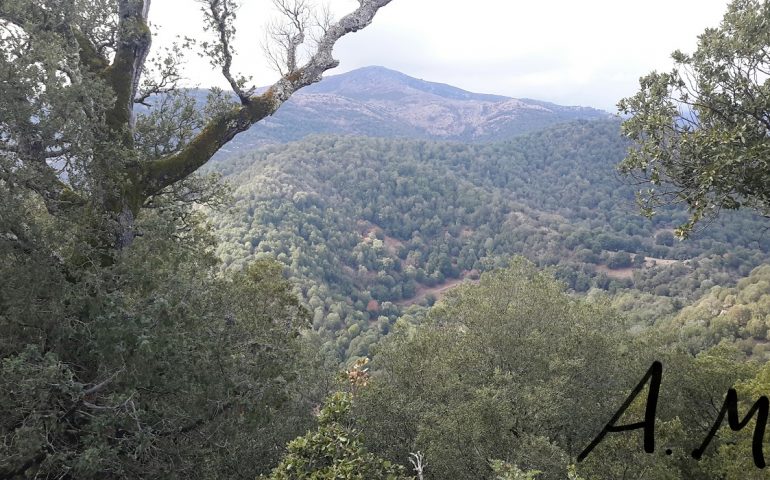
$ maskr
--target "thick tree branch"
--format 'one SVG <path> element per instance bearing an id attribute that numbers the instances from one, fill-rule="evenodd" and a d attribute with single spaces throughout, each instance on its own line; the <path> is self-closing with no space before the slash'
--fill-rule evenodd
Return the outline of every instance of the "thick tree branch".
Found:
<path id="1" fill-rule="evenodd" d="M 369 25 L 379 9 L 389 4 L 391 0 L 360 0 L 360 6 L 355 10 L 327 28 L 319 40 L 316 51 L 303 66 L 286 74 L 274 84 L 262 95 L 250 97 L 245 104 L 212 120 L 192 141 L 176 154 L 165 157 L 149 164 L 144 174 L 142 194 L 146 197 L 152 196 L 164 188 L 187 177 L 207 162 L 221 147 L 255 123 L 272 114 L 295 92 L 301 88 L 320 81 L 324 72 L 337 66 L 338 62 L 332 55 L 335 43 L 346 34 L 358 31 Z"/>
<path id="2" fill-rule="evenodd" d="M 79 47 L 79 56 L 81 65 L 85 66 L 90 72 L 100 74 L 108 67 L 109 63 L 106 58 L 99 54 L 96 48 L 83 33 L 76 29 L 72 29 L 72 34 Z"/>
<path id="3" fill-rule="evenodd" d="M 130 145 L 131 139 L 129 132 L 133 125 L 133 106 L 143 67 L 151 45 L 151 35 L 147 22 L 150 0 L 119 0 L 118 7 L 119 20 L 118 27 L 118 38 L 114 61 L 106 70 L 106 78 L 116 97 L 116 102 L 113 108 L 107 113 L 107 124 L 115 131 L 126 130 L 125 141 Z"/>
<path id="4" fill-rule="evenodd" d="M 251 97 L 247 105 L 237 107 L 213 120 L 179 152 L 150 163 L 145 174 L 143 195 L 145 198 L 153 195 L 170 185 L 184 179 L 206 163 L 221 147 L 234 138 L 237 134 L 246 130 L 256 122 L 274 113 L 276 107 L 274 102 L 272 88 L 259 97 Z"/>

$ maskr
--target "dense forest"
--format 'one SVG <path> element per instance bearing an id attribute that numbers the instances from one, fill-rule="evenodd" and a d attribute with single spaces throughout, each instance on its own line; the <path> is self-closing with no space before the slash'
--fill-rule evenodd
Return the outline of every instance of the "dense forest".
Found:
<path id="1" fill-rule="evenodd" d="M 615 121 L 584 121 L 557 126 L 502 143 L 475 145 L 429 141 L 319 136 L 226 159 L 212 165 L 233 187 L 234 202 L 228 212 L 213 212 L 213 222 L 222 241 L 217 249 L 226 267 L 238 270 L 255 258 L 271 257 L 281 262 L 313 315 L 313 325 L 340 359 L 368 356 L 370 348 L 412 304 L 430 305 L 447 289 L 463 280 L 476 281 L 482 272 L 505 266 L 513 255 L 521 255 L 548 270 L 577 294 L 599 289 L 615 295 L 643 324 L 655 323 L 645 312 L 655 304 L 671 314 L 717 285 L 731 285 L 769 257 L 770 238 L 763 233 L 764 219 L 746 213 L 724 216 L 682 243 L 671 232 L 684 215 L 672 209 L 659 212 L 651 221 L 634 214 L 634 189 L 613 174 L 613 167 L 623 156 L 627 147 Z"/>
<path id="2" fill-rule="evenodd" d="M 766 472 L 755 468 L 748 453 L 750 441 L 749 429 L 721 436 L 705 460 L 696 463 L 688 454 L 702 442 L 709 424 L 717 415 L 720 403 L 713 401 L 734 384 L 746 398 L 755 398 L 768 388 L 767 363 L 747 360 L 745 355 L 731 345 L 684 351 L 678 342 L 656 331 L 630 334 L 629 321 L 604 301 L 587 301 L 564 292 L 564 285 L 523 261 L 514 261 L 510 267 L 482 275 L 480 284 L 459 287 L 433 308 L 419 326 L 401 329 L 388 336 L 374 357 L 372 383 L 360 392 L 354 412 L 371 449 L 388 459 L 403 459 L 413 444 L 435 461 L 424 478 L 488 478 L 493 466 L 488 459 L 500 459 L 525 470 L 495 478 L 523 478 L 526 470 L 539 470 L 541 479 L 565 479 L 572 461 L 613 414 L 655 359 L 665 365 L 656 418 L 656 454 L 644 453 L 640 445 L 641 434 L 611 435 L 579 465 L 578 472 L 584 478 L 745 478 L 766 478 Z M 637 398 L 624 419 L 643 418 L 645 398 Z"/>
<path id="3" fill-rule="evenodd" d="M 0 9 L 0 479 L 525 480 L 758 480 L 768 478 L 770 396 L 770 167 L 770 96 L 768 92 L 770 0 L 733 0 L 719 27 L 704 32 L 693 55 L 674 52 L 674 70 L 642 76 L 637 94 L 620 101 L 621 119 L 593 109 L 469 92 L 374 66 L 321 82 L 324 73 L 338 65 L 332 47 L 344 36 L 366 28 L 391 0 L 361 0 L 341 19 L 318 16 L 304 0 L 273 1 L 284 23 L 274 25 L 272 57 L 281 73 L 274 85 L 259 89 L 234 70 L 237 1 L 199 1 L 206 40 L 187 39 L 151 57 L 150 0 L 2 0 Z M 233 92 L 181 88 L 185 52 L 195 48 L 222 72 Z M 294 95 L 285 116 L 273 115 Z M 305 97 L 293 94 L 317 82 Z"/>

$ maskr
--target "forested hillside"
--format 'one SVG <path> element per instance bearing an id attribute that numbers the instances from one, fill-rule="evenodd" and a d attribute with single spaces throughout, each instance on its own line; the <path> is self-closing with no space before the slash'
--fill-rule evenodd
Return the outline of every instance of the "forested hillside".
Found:
<path id="1" fill-rule="evenodd" d="M 693 56 L 675 51 L 673 71 L 644 76 L 637 94 L 618 103 L 628 117 L 615 119 L 600 110 L 470 92 L 375 66 L 320 81 L 339 62 L 332 53 L 341 37 L 366 29 L 392 0 L 360 0 L 339 19 L 303 0 L 275 0 L 267 50 L 280 75 L 265 89 L 237 70 L 236 33 L 255 2 L 200 0 L 198 35 L 150 52 L 157 28 L 150 14 L 150 0 L 1 0 L 0 5 L 0 354 L 0 480 L 233 480 L 767 480 L 770 373 L 770 122 L 769 57 L 770 0 L 733 0 L 719 28 L 705 31 Z M 185 88 L 184 54 L 195 46 L 233 90 Z"/>
<path id="2" fill-rule="evenodd" d="M 355 417 L 372 451 L 395 462 L 419 448 L 432 463 L 426 472 L 425 479 L 472 478 L 562 480 L 566 478 L 611 479 L 764 479 L 767 473 L 753 466 L 750 456 L 751 428 L 731 433 L 724 427 L 701 462 L 694 461 L 688 453 L 700 445 L 727 389 L 736 385 L 742 399 L 757 398 L 768 389 L 768 364 L 751 361 L 729 346 L 683 353 L 676 341 L 666 341 L 656 331 L 630 335 L 627 321 L 605 302 L 586 301 L 567 294 L 559 283 L 525 262 L 517 261 L 507 268 L 483 275 L 480 283 L 453 290 L 441 304 L 433 307 L 418 327 L 400 329 L 387 338 L 374 356 L 370 384 L 358 394 Z M 568 466 L 600 430 L 655 360 L 662 361 L 663 371 L 655 423 L 655 453 L 645 453 L 641 446 L 641 432 L 610 433 L 579 467 L 580 476 L 568 476 Z M 644 417 L 645 399 L 637 398 L 623 418 L 625 424 Z M 751 402 L 742 402 L 741 412 L 747 411 Z M 489 459 L 504 459 L 505 468 Z"/>
<path id="3" fill-rule="evenodd" d="M 699 351 L 723 342 L 734 343 L 748 354 L 753 354 L 764 360 L 770 358 L 770 281 L 770 265 L 763 264 L 746 277 L 741 279 L 735 286 L 727 287 L 716 286 L 694 304 L 685 308 L 674 318 L 662 323 L 661 328 L 677 333 L 680 341 L 692 351 Z"/>
<path id="4" fill-rule="evenodd" d="M 463 279 L 474 281 L 481 272 L 505 265 L 512 255 L 523 255 L 541 267 L 550 269 L 576 293 L 598 288 L 613 293 L 630 288 L 639 293 L 623 295 L 623 305 L 641 320 L 647 304 L 662 304 L 665 313 L 672 313 L 718 284 L 728 285 L 767 258 L 770 239 L 761 232 L 762 220 L 747 214 L 725 216 L 686 242 L 675 241 L 671 229 L 682 218 L 667 210 L 649 220 L 634 214 L 633 188 L 619 180 L 612 170 L 627 148 L 614 121 L 585 121 L 559 126 L 499 143 L 478 145 L 444 142 L 354 137 L 310 137 L 304 141 L 264 149 L 214 165 L 234 187 L 235 202 L 228 212 L 215 212 L 212 219 L 223 241 L 218 250 L 226 267 L 239 269 L 255 258 L 274 257 L 284 264 L 313 314 L 313 324 L 341 358 L 363 356 L 410 304 L 429 304 Z"/>

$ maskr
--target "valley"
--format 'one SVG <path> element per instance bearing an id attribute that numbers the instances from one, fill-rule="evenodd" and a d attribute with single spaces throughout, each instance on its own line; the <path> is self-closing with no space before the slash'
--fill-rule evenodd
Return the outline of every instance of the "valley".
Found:
<path id="1" fill-rule="evenodd" d="M 686 242 L 675 241 L 670 231 L 683 218 L 674 210 L 663 210 L 650 221 L 635 213 L 633 186 L 621 182 L 613 170 L 628 148 L 614 119 L 583 119 L 556 125 L 498 142 L 467 143 L 437 139 L 386 138 L 314 133 L 300 141 L 266 146 L 217 160 L 213 166 L 234 188 L 235 203 L 229 213 L 214 213 L 211 220 L 222 240 L 218 249 L 226 269 L 239 269 L 258 258 L 274 258 L 283 264 L 298 293 L 312 312 L 314 329 L 323 339 L 330 353 L 341 360 L 366 356 L 410 305 L 430 306 L 465 279 L 506 266 L 514 256 L 523 256 L 561 280 L 573 292 L 584 295 L 595 290 L 615 295 L 631 290 L 651 295 L 659 301 L 687 305 L 716 285 L 728 286 L 768 259 L 770 238 L 761 234 L 762 219 L 746 213 L 724 216 Z M 347 79 L 330 78 L 330 88 L 323 82 L 316 88 L 362 98 L 371 84 L 355 72 Z M 411 92 L 413 82 L 404 80 L 403 91 Z M 390 85 L 389 96 L 397 97 L 398 87 Z M 387 86 L 393 73 L 386 72 L 383 81 Z"/>
<path id="2" fill-rule="evenodd" d="M 720 24 L 698 35 L 694 52 L 661 50 L 717 10 L 693 0 L 630 9 L 616 1 L 588 8 L 576 2 L 478 2 L 453 10 L 454 2 L 370 0 L 351 2 L 200 0 L 191 5 L 145 0 L 2 0 L 0 9 L 0 479 L 121 480 L 765 480 L 770 387 L 770 0 L 732 0 Z M 479 93 L 369 63 L 385 64 L 492 93 Z M 261 73 L 256 45 L 261 35 L 273 73 Z M 551 103 L 552 99 L 618 108 L 618 115 L 595 108 Z M 661 53 L 674 67 L 648 71 Z"/>

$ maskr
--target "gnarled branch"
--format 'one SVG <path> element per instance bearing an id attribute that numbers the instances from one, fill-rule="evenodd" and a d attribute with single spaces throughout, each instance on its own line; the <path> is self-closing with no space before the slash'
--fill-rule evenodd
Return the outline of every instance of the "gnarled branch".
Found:
<path id="1" fill-rule="evenodd" d="M 221 147 L 255 123 L 272 114 L 295 92 L 301 88 L 320 81 L 324 72 L 337 66 L 338 62 L 332 55 L 335 43 L 346 34 L 358 31 L 369 25 L 379 9 L 389 4 L 391 0 L 360 0 L 359 7 L 328 27 L 318 40 L 316 50 L 304 65 L 285 74 L 264 93 L 258 96 L 251 96 L 239 107 L 220 115 L 209 123 L 191 142 L 178 152 L 150 163 L 144 173 L 142 194 L 146 197 L 152 196 L 167 186 L 183 179 L 205 164 Z"/>
<path id="2" fill-rule="evenodd" d="M 236 79 L 231 72 L 233 56 L 231 41 L 235 33 L 235 29 L 233 23 L 236 17 L 237 6 L 233 0 L 204 0 L 205 6 L 203 10 L 208 28 L 212 29 L 218 34 L 215 44 L 204 43 L 204 49 L 211 58 L 212 63 L 220 66 L 223 75 L 240 100 L 242 104 L 247 104 L 250 94 L 243 87 L 245 79 Z"/>

